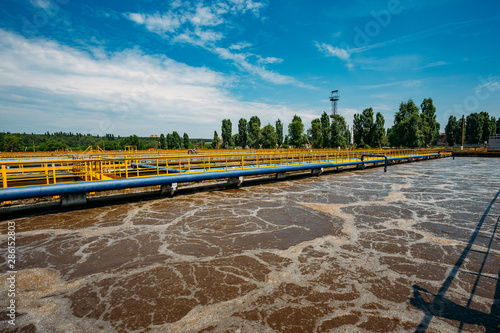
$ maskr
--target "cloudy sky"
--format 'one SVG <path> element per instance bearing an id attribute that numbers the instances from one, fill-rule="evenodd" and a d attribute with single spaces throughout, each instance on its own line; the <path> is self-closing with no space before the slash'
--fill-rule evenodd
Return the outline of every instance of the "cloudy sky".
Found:
<path id="1" fill-rule="evenodd" d="M 283 1 L 266 0 L 172 1 L 143 0 L 139 1 L 3 0 L 0 12 L 0 131 L 38 133 L 61 131 L 85 133 L 146 136 L 177 131 L 195 137 L 212 137 L 214 129 L 220 132 L 222 118 L 230 118 L 236 133 L 238 119 L 259 115 L 263 125 L 281 119 L 286 125 L 296 113 L 309 125 L 311 120 L 330 110 L 329 93 L 337 88 L 340 92 L 339 111 L 351 124 L 353 115 L 370 106 L 385 115 L 386 127 L 390 127 L 400 102 L 412 98 L 418 105 L 427 97 L 433 98 L 443 130 L 449 116 L 484 111 L 500 118 L 500 3 L 496 1 L 431 0 Z"/>

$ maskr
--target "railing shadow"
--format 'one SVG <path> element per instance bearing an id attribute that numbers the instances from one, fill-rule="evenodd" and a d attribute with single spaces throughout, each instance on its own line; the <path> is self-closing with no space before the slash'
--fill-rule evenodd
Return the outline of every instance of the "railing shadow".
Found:
<path id="1" fill-rule="evenodd" d="M 479 222 L 466 247 L 463 251 L 444 282 L 436 294 L 432 293 L 417 285 L 413 285 L 413 298 L 408 299 L 411 304 L 426 313 L 415 331 L 419 333 L 426 331 L 430 324 L 433 317 L 439 317 L 459 322 L 458 332 L 461 332 L 465 324 L 475 325 L 484 327 L 487 332 L 500 332 L 500 269 L 496 278 L 482 273 L 489 255 L 491 254 L 491 249 L 500 220 L 500 215 L 496 220 L 493 231 L 489 239 L 489 243 L 486 251 L 471 250 L 490 211 L 500 194 L 500 189 L 487 208 Z M 454 279 L 459 272 L 476 276 L 469 298 L 465 306 L 457 304 L 450 300 L 445 298 L 446 293 L 450 287 Z M 469 308 L 475 294 L 481 278 L 496 280 L 496 286 L 492 305 L 489 314 Z M 478 272 L 472 272 L 459 269 L 471 251 L 485 254 Z"/>

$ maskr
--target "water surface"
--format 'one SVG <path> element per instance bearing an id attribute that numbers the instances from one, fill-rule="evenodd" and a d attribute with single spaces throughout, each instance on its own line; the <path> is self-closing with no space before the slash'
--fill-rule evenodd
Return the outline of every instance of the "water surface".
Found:
<path id="1" fill-rule="evenodd" d="M 391 166 L 386 174 L 380 168 L 265 184 L 224 191 L 209 192 L 16 219 L 17 247 L 18 326 L 42 332 L 143 332 L 365 332 L 414 331 L 424 316 L 423 303 L 432 301 L 432 293 L 437 293 L 468 242 L 478 223 L 500 188 L 498 159 L 465 158 L 447 159 Z M 490 314 L 495 309 L 493 305 L 500 265 L 500 250 L 498 236 L 489 244 L 500 210 L 500 199 L 494 203 L 474 244 L 462 267 L 464 271 L 481 272 L 479 276 L 463 272 L 458 273 L 445 296 L 450 309 L 460 314 L 463 309 L 472 309 L 499 325 Z M 436 311 L 427 332 L 455 332 L 461 324 L 445 311 Z M 464 331 L 485 331 L 485 326 L 474 322 L 463 326 Z M 7 220 L 0 223 L 2 248 L 6 248 Z M 0 288 L 2 307 L 6 302 L 7 291 L 4 283 Z M 417 294 L 423 297 L 420 303 L 410 302 Z M 8 328 L 7 322 L 2 322 L 0 328 Z"/>

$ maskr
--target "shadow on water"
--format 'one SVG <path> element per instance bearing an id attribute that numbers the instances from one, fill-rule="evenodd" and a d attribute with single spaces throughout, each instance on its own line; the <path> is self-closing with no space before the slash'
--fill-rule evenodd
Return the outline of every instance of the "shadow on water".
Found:
<path id="1" fill-rule="evenodd" d="M 484 327 L 487 332 L 500 332 L 500 269 L 496 278 L 482 273 L 489 255 L 496 255 L 489 253 L 494 240 L 499 241 L 495 236 L 500 220 L 500 215 L 496 220 L 486 251 L 473 250 L 472 247 L 491 209 L 500 195 L 500 189 L 487 208 L 479 222 L 466 247 L 461 254 L 450 273 L 436 294 L 432 293 L 417 285 L 413 285 L 413 298 L 409 299 L 410 303 L 417 308 L 423 311 L 425 314 L 415 332 L 421 333 L 426 331 L 430 324 L 434 316 L 459 322 L 458 332 L 461 332 L 465 324 L 475 325 Z M 446 294 L 458 272 L 469 274 L 476 276 L 469 298 L 465 306 L 457 304 L 450 300 L 445 298 Z M 469 308 L 479 284 L 480 278 L 496 280 L 496 284 L 494 296 L 491 308 L 490 314 Z M 471 251 L 485 255 L 478 272 L 473 272 L 460 269 L 460 268 Z"/>

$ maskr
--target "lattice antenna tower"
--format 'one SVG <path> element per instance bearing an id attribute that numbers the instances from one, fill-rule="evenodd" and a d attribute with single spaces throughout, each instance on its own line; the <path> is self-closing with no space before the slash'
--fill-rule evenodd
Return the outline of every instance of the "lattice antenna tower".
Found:
<path id="1" fill-rule="evenodd" d="M 337 113 L 337 103 L 339 100 L 339 95 L 338 90 L 333 90 L 332 92 L 331 90 L 330 101 L 332 102 L 331 113 L 330 117 L 333 118 Z"/>

